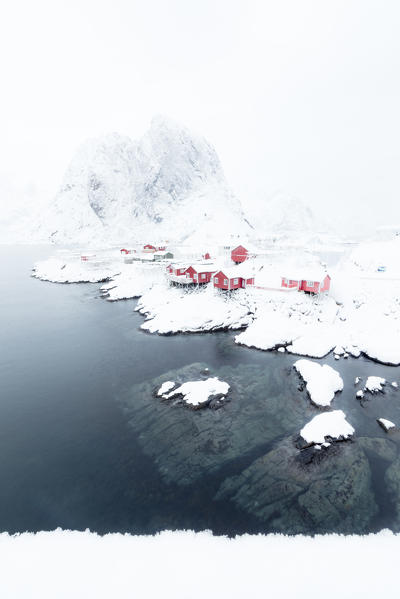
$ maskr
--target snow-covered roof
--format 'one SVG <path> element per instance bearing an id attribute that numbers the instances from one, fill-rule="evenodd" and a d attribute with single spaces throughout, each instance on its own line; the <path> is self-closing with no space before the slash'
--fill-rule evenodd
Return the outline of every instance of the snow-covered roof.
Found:
<path id="1" fill-rule="evenodd" d="M 257 247 L 250 243 L 246 241 L 247 242 L 241 242 L 236 245 L 232 247 L 232 251 L 233 250 L 241 246 L 242 247 L 246 249 L 249 253 L 258 253 L 259 251 Z"/>
<path id="2" fill-rule="evenodd" d="M 168 250 L 160 250 L 153 253 L 154 256 L 163 256 L 167 254 L 168 253 L 172 253 Z"/>
<path id="3" fill-rule="evenodd" d="M 289 269 L 283 272 L 282 276 L 289 280 L 301 281 L 304 280 L 316 282 L 322 282 L 328 274 L 322 267 L 314 266 L 306 266 L 303 268 Z"/>
<path id="4" fill-rule="evenodd" d="M 230 279 L 235 278 L 253 278 L 257 271 L 255 267 L 247 263 L 242 263 L 238 265 L 232 267 L 221 267 L 218 271 L 222 272 L 226 277 Z"/>

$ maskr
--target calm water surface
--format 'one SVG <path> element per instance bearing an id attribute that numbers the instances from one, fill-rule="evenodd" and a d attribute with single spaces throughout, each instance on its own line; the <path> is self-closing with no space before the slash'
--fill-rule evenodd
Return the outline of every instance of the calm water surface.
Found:
<path id="1" fill-rule="evenodd" d="M 109 531 L 153 532 L 167 528 L 211 529 L 218 533 L 282 530 L 289 533 L 301 530 L 298 499 L 291 499 L 289 490 L 270 491 L 279 477 L 284 477 L 287 464 L 282 458 L 281 473 L 271 451 L 286 447 L 296 456 L 295 438 L 302 425 L 317 413 L 304 392 L 298 390 L 299 380 L 291 368 L 297 357 L 242 348 L 233 344 L 233 332 L 198 335 L 152 336 L 138 330 L 143 318 L 134 311 L 135 301 L 110 303 L 99 297 L 98 284 L 62 285 L 42 282 L 30 277 L 32 263 L 53 253 L 48 247 L 0 247 L 1 290 L 0 423 L 0 529 L 8 532 L 47 530 L 57 527 Z M 318 488 L 330 504 L 340 500 L 351 515 L 344 532 L 364 532 L 384 526 L 398 528 L 397 435 L 387 436 L 375 422 L 380 415 L 400 422 L 400 395 L 394 389 L 362 406 L 354 397 L 354 377 L 375 374 L 394 380 L 400 378 L 399 369 L 375 364 L 365 358 L 334 361 L 330 356 L 323 361 L 341 370 L 346 389 L 334 400 L 334 407 L 343 409 L 358 433 L 355 442 L 339 450 L 336 464 L 363 482 L 342 501 L 343 479 L 325 489 L 326 475 L 337 457 L 332 455 L 319 465 L 299 465 L 304 497 L 311 481 Z M 163 404 L 152 397 L 152 389 L 171 372 L 178 378 L 199 369 L 203 365 L 232 384 L 232 400 L 220 410 L 202 410 L 202 414 Z M 310 533 L 334 529 L 337 522 L 327 506 L 327 516 L 304 514 L 304 531 Z M 387 445 L 367 451 L 358 438 L 376 439 Z M 290 466 L 287 479 L 299 481 L 299 471 Z M 269 507 L 260 513 L 256 506 L 264 501 Z M 244 487 L 244 479 L 255 481 Z M 149 405 L 158 407 L 150 414 Z"/>

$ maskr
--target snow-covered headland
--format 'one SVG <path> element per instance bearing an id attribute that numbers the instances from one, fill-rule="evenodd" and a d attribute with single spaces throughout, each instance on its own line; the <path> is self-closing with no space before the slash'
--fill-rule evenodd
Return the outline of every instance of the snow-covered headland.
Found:
<path id="1" fill-rule="evenodd" d="M 107 281 L 100 290 L 110 300 L 140 297 L 136 310 L 146 317 L 141 329 L 152 333 L 167 334 L 183 332 L 203 332 L 221 329 L 244 329 L 235 338 L 236 343 L 264 350 L 280 349 L 298 355 L 321 359 L 333 350 L 337 359 L 364 354 L 373 360 L 392 365 L 400 364 L 400 278 L 387 278 L 366 277 L 365 272 L 355 265 L 353 254 L 332 271 L 332 286 L 329 295 L 314 296 L 295 291 L 285 292 L 278 288 L 279 273 L 289 266 L 278 256 L 266 256 L 246 261 L 256 274 L 256 286 L 225 293 L 213 288 L 212 284 L 186 289 L 170 287 L 165 276 L 165 262 L 125 264 L 117 250 L 108 251 L 83 263 L 77 254 L 61 254 L 35 265 L 33 274 L 38 278 L 57 282 L 84 282 Z M 219 256 L 215 268 L 226 262 L 226 257 Z M 186 252 L 193 256 L 194 251 L 186 248 Z M 363 252 L 358 248 L 354 251 L 359 256 Z M 261 278 L 264 285 L 257 284 Z M 310 258 L 304 255 L 304 262 Z"/>

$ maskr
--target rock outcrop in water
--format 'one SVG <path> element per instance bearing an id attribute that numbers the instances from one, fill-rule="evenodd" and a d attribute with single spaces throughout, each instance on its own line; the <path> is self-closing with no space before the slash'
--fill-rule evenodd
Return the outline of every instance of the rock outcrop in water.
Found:
<path id="1" fill-rule="evenodd" d="M 371 473 L 369 463 L 362 449 L 355 444 L 341 444 L 319 454 L 321 457 L 305 465 L 293 449 L 293 439 L 287 438 L 271 451 L 256 460 L 240 474 L 225 480 L 216 495 L 216 499 L 230 499 L 236 506 L 257 517 L 275 531 L 296 533 L 321 532 L 329 530 L 344 533 L 366 530 L 377 509 L 371 487 Z"/>
<path id="2" fill-rule="evenodd" d="M 254 530 L 309 534 L 319 532 L 366 533 L 379 524 L 393 521 L 390 510 L 397 510 L 400 529 L 400 466 L 397 456 L 397 440 L 378 437 L 359 437 L 320 448 L 312 447 L 298 451 L 298 432 L 318 411 L 309 401 L 305 390 L 298 391 L 298 378 L 289 363 L 276 360 L 275 366 L 263 369 L 258 365 L 241 364 L 214 369 L 203 363 L 195 363 L 134 386 L 121 400 L 143 453 L 152 459 L 164 482 L 178 494 L 199 492 L 207 504 L 223 505 L 247 522 L 251 522 Z M 163 400 L 155 395 L 165 381 L 174 381 L 176 386 L 188 380 L 203 380 L 215 376 L 230 383 L 229 398 L 217 411 L 207 408 L 197 411 L 188 410 L 170 400 Z M 379 478 L 383 463 L 383 473 L 389 464 L 384 481 Z M 361 412 L 366 425 L 371 416 Z M 392 501 L 392 507 L 387 508 L 387 501 Z"/>
<path id="3" fill-rule="evenodd" d="M 130 423 L 137 435 L 144 452 L 155 460 L 165 481 L 185 486 L 221 470 L 236 460 L 249 460 L 254 452 L 262 452 L 271 442 L 298 429 L 313 412 L 308 401 L 299 401 L 295 390 L 298 383 L 296 375 L 289 378 L 287 387 L 282 388 L 281 382 L 283 374 L 282 369 L 260 371 L 259 367 L 248 365 L 240 365 L 235 368 L 226 366 L 215 372 L 211 368 L 206 372 L 207 364 L 196 363 L 176 371 L 171 371 L 160 377 L 134 386 L 123 400 L 124 407 L 130 418 Z M 206 379 L 210 376 L 218 376 L 221 380 L 230 381 L 229 400 L 218 410 L 186 410 L 170 401 L 161 401 L 153 395 L 165 381 L 174 381 L 181 384 L 188 380 Z"/>

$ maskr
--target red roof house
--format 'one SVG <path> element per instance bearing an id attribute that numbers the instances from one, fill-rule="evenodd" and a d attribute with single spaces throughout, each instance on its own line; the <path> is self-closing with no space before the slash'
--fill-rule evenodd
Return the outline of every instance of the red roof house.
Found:
<path id="1" fill-rule="evenodd" d="M 210 282 L 213 274 L 216 272 L 215 266 L 211 265 L 207 266 L 207 265 L 198 264 L 200 265 L 190 266 L 185 272 L 186 277 L 190 278 L 193 283 L 198 284 L 205 284 Z"/>
<path id="2" fill-rule="evenodd" d="M 237 264 L 241 263 L 248 259 L 249 255 L 248 251 L 244 246 L 240 245 L 231 250 L 231 260 Z"/>
<path id="3" fill-rule="evenodd" d="M 242 272 L 235 268 L 231 268 L 218 271 L 213 277 L 213 281 L 214 287 L 219 289 L 226 290 L 232 290 L 254 285 L 254 274 L 250 272 L 246 273 Z"/>
<path id="4" fill-rule="evenodd" d="M 143 246 L 143 252 L 154 252 L 156 251 L 156 247 L 155 246 L 150 244 L 147 244 Z"/>
<path id="5" fill-rule="evenodd" d="M 317 294 L 329 291 L 330 287 L 330 276 L 326 272 L 318 270 L 307 272 L 306 270 L 303 275 L 290 278 L 282 277 L 281 287 L 285 289 L 294 289 L 296 288 L 300 291 Z"/>

